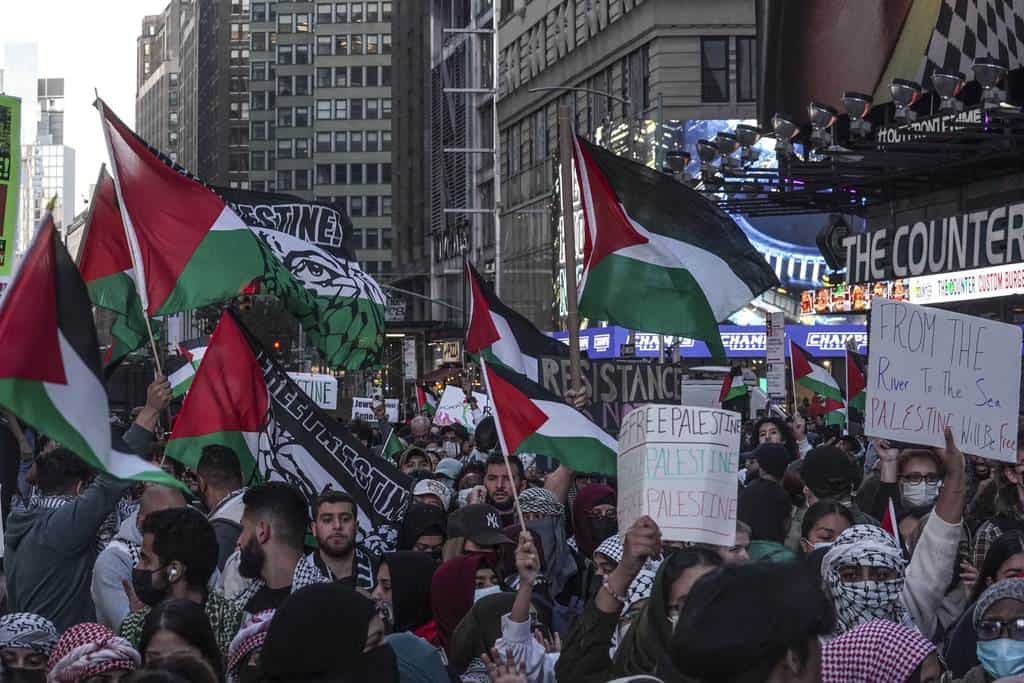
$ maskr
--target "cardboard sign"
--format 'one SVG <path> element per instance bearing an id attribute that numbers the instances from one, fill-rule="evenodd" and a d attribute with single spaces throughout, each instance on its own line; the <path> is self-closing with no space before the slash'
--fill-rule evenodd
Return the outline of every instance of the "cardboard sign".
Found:
<path id="1" fill-rule="evenodd" d="M 352 420 L 358 419 L 370 422 L 374 422 L 377 419 L 373 412 L 373 403 L 380 399 L 356 397 L 352 399 Z M 399 420 L 399 399 L 395 398 L 387 398 L 382 400 L 384 400 L 387 418 L 391 422 L 396 424 Z"/>
<path id="2" fill-rule="evenodd" d="M 289 377 L 298 384 L 307 395 L 321 408 L 327 410 L 337 410 L 338 380 L 334 376 L 322 374 L 289 372 Z"/>
<path id="3" fill-rule="evenodd" d="M 943 428 L 949 424 L 959 448 L 965 453 L 1016 463 L 1022 333 L 1019 327 L 976 317 L 894 301 L 879 302 L 871 311 L 865 428 L 866 435 L 930 446 L 944 446 Z"/>
<path id="4" fill-rule="evenodd" d="M 619 529 L 624 532 L 641 516 L 649 514 L 659 526 L 664 540 L 708 543 L 720 546 L 730 546 L 735 542 L 741 416 L 735 412 L 703 407 L 649 405 L 640 407 L 625 417 L 619 433 L 618 479 L 619 487 L 617 508 Z"/>
<path id="5" fill-rule="evenodd" d="M 486 416 L 491 414 L 489 399 L 485 393 L 471 392 L 477 406 L 471 405 L 466 399 L 465 391 L 460 387 L 452 385 L 447 385 L 437 406 L 433 419 L 435 425 L 444 426 L 458 423 L 463 425 L 471 432 L 475 430 L 476 424 Z"/>

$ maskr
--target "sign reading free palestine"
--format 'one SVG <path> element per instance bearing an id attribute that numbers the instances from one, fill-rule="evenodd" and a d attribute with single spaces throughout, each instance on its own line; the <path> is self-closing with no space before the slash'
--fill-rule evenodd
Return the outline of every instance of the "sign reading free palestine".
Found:
<path id="1" fill-rule="evenodd" d="M 649 515 L 658 525 L 665 540 L 709 543 L 729 547 L 735 542 L 738 490 L 737 479 L 739 460 L 741 417 L 738 413 L 712 408 L 688 406 L 647 405 L 638 408 L 627 415 L 619 432 L 618 480 L 619 488 L 617 509 L 619 529 L 626 530 L 641 516 Z"/>

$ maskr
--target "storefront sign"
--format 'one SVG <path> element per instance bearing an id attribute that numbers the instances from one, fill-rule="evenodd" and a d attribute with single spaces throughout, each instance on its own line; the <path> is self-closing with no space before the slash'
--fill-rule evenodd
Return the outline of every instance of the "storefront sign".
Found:
<path id="1" fill-rule="evenodd" d="M 909 286 L 910 302 L 918 304 L 934 304 L 1024 294 L 1024 264 L 1014 264 L 939 275 L 931 275 L 908 279 Z"/>
<path id="2" fill-rule="evenodd" d="M 627 529 L 641 516 L 648 515 L 656 522 L 664 540 L 705 543 L 728 547 L 735 542 L 738 488 L 737 483 L 741 422 L 741 416 L 736 412 L 692 406 L 645 406 L 632 411 L 625 419 L 620 432 L 617 477 L 619 488 L 617 504 L 619 529 Z"/>
<path id="3" fill-rule="evenodd" d="M 919 139 L 925 134 L 946 133 L 961 130 L 970 126 L 981 126 L 983 122 L 983 112 L 980 106 L 969 110 L 950 114 L 937 115 L 921 119 L 901 126 L 880 126 L 876 132 L 876 142 L 880 144 L 905 142 Z"/>
<path id="4" fill-rule="evenodd" d="M 940 447 L 945 446 L 944 429 L 950 427 L 957 445 L 965 453 L 1012 463 L 1017 463 L 1017 435 L 1022 335 L 1020 327 L 990 320 L 901 302 L 882 302 L 871 311 L 871 353 L 868 360 L 865 430 L 866 435 L 919 444 Z"/>
<path id="5" fill-rule="evenodd" d="M 846 249 L 847 283 L 857 283 L 951 272 L 1016 263 L 1024 260 L 1024 202 L 1017 202 L 941 218 L 851 235 L 843 241 Z"/>

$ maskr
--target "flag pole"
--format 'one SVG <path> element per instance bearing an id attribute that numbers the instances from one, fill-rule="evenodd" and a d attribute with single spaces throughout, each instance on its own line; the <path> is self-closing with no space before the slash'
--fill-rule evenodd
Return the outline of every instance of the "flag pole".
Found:
<path id="1" fill-rule="evenodd" d="M 133 281 L 136 287 L 154 359 L 154 363 L 157 373 L 162 376 L 164 374 L 157 345 L 154 337 L 148 312 L 148 295 L 145 285 L 145 274 L 142 269 L 138 243 L 130 224 L 121 189 L 117 161 L 113 151 L 105 115 L 105 104 L 98 94 L 98 90 L 95 90 L 97 110 L 100 116 L 104 138 L 111 166 L 111 177 L 113 181 L 131 258 L 133 267 Z M 139 285 L 142 278 L 143 286 Z"/>
<path id="2" fill-rule="evenodd" d="M 574 143 L 570 111 L 568 104 L 560 104 L 558 111 L 560 154 L 560 182 L 562 205 L 561 209 L 563 233 L 567 306 L 567 321 L 569 341 L 571 384 L 574 392 L 579 392 L 582 388 L 579 337 L 579 323 L 577 295 L 575 233 L 572 194 L 573 181 L 572 174 L 572 164 Z"/>

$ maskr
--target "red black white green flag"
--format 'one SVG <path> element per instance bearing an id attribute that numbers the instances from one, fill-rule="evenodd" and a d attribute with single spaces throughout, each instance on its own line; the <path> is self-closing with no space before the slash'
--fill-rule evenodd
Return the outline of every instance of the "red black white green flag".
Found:
<path id="1" fill-rule="evenodd" d="M 204 355 L 209 342 L 209 337 L 205 336 L 198 338 L 181 342 L 178 346 L 176 355 L 169 357 L 166 361 L 167 378 L 172 388 L 172 396 L 176 398 L 185 395 L 190 387 Z"/>
<path id="2" fill-rule="evenodd" d="M 56 231 L 51 215 L 47 211 L 0 307 L 0 403 L 20 419 L 78 455 L 95 468 L 119 478 L 160 482 L 172 486 L 183 486 L 155 465 L 114 445 L 111 432 L 108 396 L 103 382 L 99 349 L 87 287 Z"/>
<path id="3" fill-rule="evenodd" d="M 417 403 L 419 411 L 425 415 L 432 418 L 436 411 L 437 403 L 437 397 L 431 392 L 427 390 L 421 385 L 417 385 Z"/>
<path id="4" fill-rule="evenodd" d="M 466 350 L 472 354 L 481 354 L 492 363 L 498 363 L 535 381 L 539 374 L 538 360 L 543 356 L 569 358 L 569 349 L 565 344 L 541 332 L 526 318 L 509 307 L 498 298 L 491 286 L 466 259 L 465 268 L 471 292 L 469 321 L 466 332 Z"/>
<path id="5" fill-rule="evenodd" d="M 575 138 L 575 170 L 582 197 L 584 222 L 583 273 L 579 293 L 579 313 L 592 319 L 603 320 L 646 332 L 680 335 L 705 341 L 715 358 L 726 357 L 717 325 L 768 288 L 778 287 L 778 279 L 761 254 L 755 250 L 734 220 L 702 195 L 664 174 Z"/>
<path id="6" fill-rule="evenodd" d="M 577 472 L 599 473 L 614 476 L 616 469 L 618 442 L 592 422 L 582 413 L 565 403 L 562 399 L 526 377 L 499 364 L 488 363 L 481 358 L 481 370 L 490 400 L 503 451 L 508 454 L 535 453 L 550 456 Z"/>
<path id="7" fill-rule="evenodd" d="M 866 378 L 867 356 L 847 349 L 846 354 L 846 394 L 849 417 L 852 422 L 863 423 L 866 399 Z"/>
<path id="8" fill-rule="evenodd" d="M 194 469 L 206 444 L 228 445 L 238 454 L 247 481 L 284 480 L 297 486 L 310 500 L 328 488 L 350 493 L 359 508 L 362 529 L 376 528 L 381 523 L 400 523 L 410 498 L 410 480 L 391 463 L 371 454 L 343 425 L 329 416 L 296 384 L 230 310 L 223 312 L 176 419 L 166 450 L 167 455 Z"/>
<path id="9" fill-rule="evenodd" d="M 743 380 L 741 367 L 733 366 L 723 380 L 720 390 L 719 399 L 719 403 L 724 403 L 733 399 L 748 395 L 748 388 Z"/>
<path id="10" fill-rule="evenodd" d="M 846 421 L 845 410 L 845 404 L 842 392 L 836 380 L 826 368 L 813 362 L 813 357 L 805 350 L 790 339 L 790 361 L 794 386 L 798 385 L 809 390 L 820 399 L 812 402 L 824 416 L 827 424 L 842 424 Z"/>

